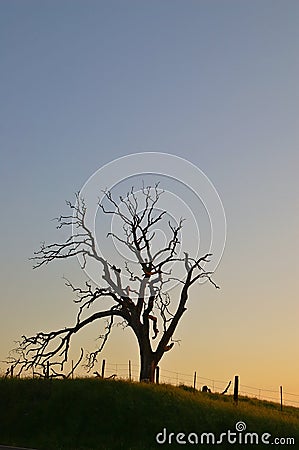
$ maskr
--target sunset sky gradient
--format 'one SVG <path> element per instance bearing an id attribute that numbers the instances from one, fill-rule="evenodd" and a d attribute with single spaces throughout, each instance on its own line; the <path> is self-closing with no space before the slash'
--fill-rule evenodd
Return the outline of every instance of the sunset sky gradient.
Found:
<path id="1" fill-rule="evenodd" d="M 181 342 L 161 362 L 161 368 L 189 374 L 196 370 L 200 376 L 213 379 L 229 380 L 237 373 L 244 384 L 276 389 L 282 383 L 288 392 L 299 393 L 298 213 L 299 113 L 299 3 L 294 0 L 238 1 L 179 0 L 125 1 L 66 0 L 36 1 L 2 0 L 0 4 L 0 50 L 1 54 L 0 89 L 0 140 L 1 252 L 0 359 L 4 360 L 19 336 L 74 323 L 76 310 L 71 292 L 64 286 L 63 274 L 75 282 L 83 280 L 77 261 L 61 261 L 34 271 L 28 259 L 44 240 L 49 243 L 61 240 L 52 218 L 67 212 L 65 200 L 74 200 L 74 195 L 95 171 L 112 160 L 136 152 L 162 152 L 180 156 L 198 166 L 210 179 L 221 197 L 227 220 L 227 242 L 222 260 L 214 276 L 221 288 L 217 291 L 207 284 L 194 288 L 187 311 L 176 333 Z M 102 354 L 108 361 L 127 364 L 128 358 L 138 364 L 137 345 L 130 331 L 117 328 Z M 82 335 L 83 345 L 90 350 L 94 349 L 97 327 Z M 76 338 L 74 352 L 75 358 L 82 342 Z"/>

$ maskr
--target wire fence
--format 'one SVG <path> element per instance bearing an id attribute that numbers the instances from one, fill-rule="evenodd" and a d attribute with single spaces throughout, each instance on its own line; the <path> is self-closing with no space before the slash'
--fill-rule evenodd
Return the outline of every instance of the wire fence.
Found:
<path id="1" fill-rule="evenodd" d="M 105 378 L 115 375 L 120 379 L 130 379 L 133 381 L 139 381 L 139 364 L 129 363 L 115 364 L 106 362 L 105 369 Z M 261 387 L 248 386 L 241 383 L 239 390 L 239 395 L 261 400 L 265 400 L 277 403 L 280 403 L 280 385 L 276 389 L 268 389 Z M 194 378 L 195 372 L 192 374 L 183 373 L 166 369 L 160 367 L 160 383 L 170 384 L 175 386 L 184 385 L 194 387 Z M 208 386 L 212 393 L 220 393 L 224 391 L 228 385 L 229 381 L 233 381 L 233 376 L 231 380 L 221 380 L 202 377 L 196 374 L 196 389 L 201 390 L 203 386 Z M 292 393 L 283 391 L 283 404 L 286 406 L 292 406 L 299 407 L 299 394 Z M 228 396 L 233 394 L 233 383 L 227 391 Z"/>
<path id="2" fill-rule="evenodd" d="M 184 385 L 201 391 L 204 386 L 213 393 L 226 393 L 231 396 L 234 392 L 233 379 L 227 380 L 220 380 L 202 377 L 198 375 L 196 371 L 192 374 L 183 373 L 166 369 L 159 367 L 159 382 L 177 386 Z M 292 393 L 283 391 L 283 387 L 279 386 L 275 389 L 269 389 L 245 385 L 241 383 L 238 389 L 238 394 L 241 396 L 278 403 L 285 406 L 293 406 L 299 408 L 299 394 Z M 135 381 L 139 381 L 139 374 L 140 366 L 130 361 L 126 363 L 110 363 L 103 359 L 101 370 L 93 372 L 93 376 L 108 378 L 114 378 Z M 13 369 L 8 369 L 6 376 L 13 376 Z M 49 370 L 46 377 L 50 377 Z M 73 371 L 72 378 L 76 375 Z"/>

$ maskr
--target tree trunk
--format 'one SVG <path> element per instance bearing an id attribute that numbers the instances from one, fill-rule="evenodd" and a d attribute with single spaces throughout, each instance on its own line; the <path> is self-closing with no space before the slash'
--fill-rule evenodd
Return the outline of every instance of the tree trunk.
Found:
<path id="1" fill-rule="evenodd" d="M 155 371 L 157 364 L 153 352 L 149 350 L 140 349 L 140 381 L 152 382 L 152 384 L 155 380 Z"/>

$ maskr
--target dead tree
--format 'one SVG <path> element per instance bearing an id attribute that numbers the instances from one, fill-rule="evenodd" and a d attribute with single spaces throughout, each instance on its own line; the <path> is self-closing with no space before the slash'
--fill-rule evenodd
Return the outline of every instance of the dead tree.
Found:
<path id="1" fill-rule="evenodd" d="M 147 380 L 154 382 L 155 369 L 165 352 L 171 350 L 175 342 L 174 333 L 186 309 L 190 287 L 203 278 L 207 278 L 214 287 L 219 288 L 211 278 L 212 273 L 205 270 L 203 266 L 209 261 L 210 253 L 195 259 L 186 254 L 180 259 L 178 252 L 183 221 L 173 222 L 166 219 L 168 212 L 159 210 L 157 206 L 163 191 L 158 184 L 152 187 L 141 187 L 141 200 L 132 188 L 125 197 L 120 197 L 118 202 L 114 199 L 110 191 L 106 190 L 98 204 L 103 214 L 116 216 L 122 222 L 122 234 L 107 233 L 129 250 L 135 263 L 134 267 L 128 261 L 124 261 L 123 266 L 119 267 L 105 259 L 97 249 L 95 237 L 86 220 L 87 207 L 84 199 L 77 193 L 75 203 L 67 202 L 72 214 L 57 218 L 58 223 L 57 228 L 71 228 L 70 237 L 61 243 L 48 244 L 42 243 L 40 248 L 33 257 L 35 269 L 56 260 L 80 256 L 83 270 L 91 259 L 96 261 L 102 274 L 102 286 L 88 280 L 83 287 L 76 287 L 67 279 L 66 284 L 71 288 L 76 296 L 75 302 L 80 306 L 74 325 L 54 331 L 46 332 L 39 332 L 33 336 L 23 336 L 9 361 L 20 374 L 23 370 L 44 368 L 47 363 L 53 375 L 61 373 L 67 360 L 72 337 L 83 328 L 100 319 L 106 319 L 107 323 L 101 344 L 95 351 L 86 354 L 86 364 L 88 371 L 92 369 L 111 332 L 117 318 L 135 334 L 139 346 L 140 362 L 140 381 Z M 180 292 L 176 299 L 172 298 L 167 286 L 175 278 L 170 268 L 174 264 L 181 264 L 185 275 L 176 281 L 180 284 Z M 166 226 L 169 238 L 165 246 L 154 250 L 155 230 L 157 224 Z M 111 306 L 105 309 L 100 305 L 103 298 L 110 299 Z M 97 307 L 96 311 L 88 315 L 90 306 Z"/>

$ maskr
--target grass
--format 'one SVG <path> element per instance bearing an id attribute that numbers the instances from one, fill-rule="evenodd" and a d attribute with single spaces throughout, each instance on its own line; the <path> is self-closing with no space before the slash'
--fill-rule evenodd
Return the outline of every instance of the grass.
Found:
<path id="1" fill-rule="evenodd" d="M 260 435 L 267 432 L 271 434 L 270 442 L 276 437 L 294 437 L 298 447 L 299 437 L 299 408 L 286 407 L 282 413 L 278 404 L 261 401 L 245 397 L 241 398 L 238 406 L 235 406 L 230 396 L 193 392 L 185 388 L 166 385 L 152 385 L 109 380 L 89 379 L 60 380 L 16 379 L 0 379 L 0 444 L 23 446 L 41 450 L 95 450 L 102 449 L 149 450 L 163 447 L 172 448 L 183 448 L 178 443 L 158 445 L 155 438 L 164 428 L 169 432 L 197 433 L 210 432 L 215 433 L 217 440 L 220 434 L 230 429 L 234 433 L 236 422 L 241 421 L 246 422 L 247 432 L 254 432 Z M 243 448 L 257 448 L 257 445 L 234 445 L 222 443 L 215 446 L 222 449 Z M 184 445 L 189 448 L 213 448 L 213 445 Z M 283 447 L 275 444 L 274 448 Z"/>

